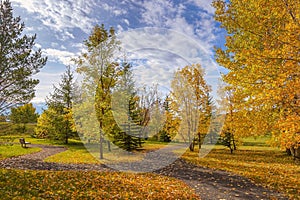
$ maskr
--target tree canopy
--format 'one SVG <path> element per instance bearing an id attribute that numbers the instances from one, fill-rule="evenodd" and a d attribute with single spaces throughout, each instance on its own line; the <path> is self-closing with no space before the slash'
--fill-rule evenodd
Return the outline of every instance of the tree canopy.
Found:
<path id="1" fill-rule="evenodd" d="M 22 33 L 25 27 L 24 23 L 21 23 L 21 17 L 13 17 L 13 10 L 9 0 L 0 1 L 0 113 L 4 112 L 15 105 L 28 103 L 35 95 L 35 87 L 40 81 L 32 78 L 32 75 L 36 74 L 46 63 L 47 58 L 42 57 L 42 53 L 40 49 L 35 48 L 35 43 L 36 35 L 31 36 L 23 35 Z"/>
<path id="2" fill-rule="evenodd" d="M 215 19 L 221 23 L 221 27 L 225 28 L 228 34 L 224 50 L 219 48 L 216 55 L 217 61 L 220 65 L 230 70 L 223 78 L 228 85 L 228 89 L 233 91 L 233 97 L 235 101 L 235 111 L 241 112 L 243 116 L 247 116 L 247 127 L 246 134 L 263 134 L 272 132 L 274 143 L 284 148 L 298 147 L 300 143 L 300 95 L 299 91 L 300 85 L 300 69 L 299 64 L 300 40 L 299 36 L 300 28 L 300 0 L 269 0 L 271 1 L 257 0 L 242 1 L 236 0 L 229 1 L 217 0 L 213 4 L 216 9 L 215 15 Z"/>

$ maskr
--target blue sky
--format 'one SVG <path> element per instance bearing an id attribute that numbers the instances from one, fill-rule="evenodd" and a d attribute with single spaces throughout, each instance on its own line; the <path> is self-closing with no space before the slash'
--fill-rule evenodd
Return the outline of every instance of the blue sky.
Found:
<path id="1" fill-rule="evenodd" d="M 162 88 L 168 89 L 170 81 L 175 70 L 189 64 L 201 63 L 207 73 L 206 78 L 215 91 L 221 69 L 213 59 L 214 55 L 213 46 L 223 46 L 225 33 L 213 19 L 214 10 L 211 6 L 211 0 L 140 0 L 35 0 L 11 0 L 15 16 L 20 16 L 26 27 L 24 33 L 29 34 L 37 34 L 36 46 L 43 50 L 43 55 L 48 57 L 47 64 L 36 77 L 40 80 L 40 84 L 36 87 L 36 96 L 31 102 L 38 103 L 44 102 L 45 97 L 52 91 L 52 85 L 59 83 L 61 74 L 65 71 L 65 65 L 72 64 L 70 59 L 78 57 L 84 49 L 83 41 L 87 39 L 93 28 L 96 24 L 104 24 L 107 28 L 111 26 L 115 28 L 125 50 L 128 54 L 129 59 L 135 64 L 134 72 L 137 83 L 147 85 L 158 83 Z"/>

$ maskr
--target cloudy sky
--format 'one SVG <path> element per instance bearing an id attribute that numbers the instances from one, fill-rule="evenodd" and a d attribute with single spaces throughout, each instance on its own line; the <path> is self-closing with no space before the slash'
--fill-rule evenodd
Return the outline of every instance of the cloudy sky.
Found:
<path id="1" fill-rule="evenodd" d="M 37 76 L 41 83 L 37 86 L 36 96 L 33 100 L 34 103 L 42 102 L 52 89 L 52 85 L 58 83 L 66 65 L 71 64 L 70 58 L 76 58 L 84 50 L 83 41 L 87 39 L 93 28 L 96 24 L 104 24 L 107 28 L 111 26 L 115 28 L 122 45 L 135 67 L 134 72 L 137 83 L 145 85 L 157 84 L 162 88 L 168 89 L 172 77 L 175 70 L 189 64 L 200 63 L 205 68 L 206 78 L 210 84 L 216 86 L 221 68 L 215 63 L 213 47 L 224 45 L 224 33 L 213 19 L 214 10 L 211 6 L 211 0 L 25 0 L 11 0 L 15 16 L 20 16 L 26 27 L 25 34 L 37 34 L 36 46 L 42 49 L 48 60 L 47 64 Z"/>

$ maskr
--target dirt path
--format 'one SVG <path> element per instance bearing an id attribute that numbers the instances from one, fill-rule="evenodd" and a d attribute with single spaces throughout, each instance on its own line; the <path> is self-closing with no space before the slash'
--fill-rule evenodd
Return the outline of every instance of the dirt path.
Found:
<path id="1" fill-rule="evenodd" d="M 202 200 L 245 200 L 289 199 L 278 193 L 271 191 L 261 186 L 256 185 L 246 178 L 223 171 L 218 170 L 214 170 L 193 165 L 181 159 L 178 159 L 167 167 L 154 171 L 154 173 L 167 176 L 174 177 L 183 181 L 195 189 L 196 192 L 198 193 Z M 42 162 L 46 157 L 65 151 L 67 148 L 42 145 L 33 145 L 42 148 L 42 151 L 35 153 L 3 160 L 0 161 L 0 168 L 13 169 L 50 170 L 85 170 L 108 171 L 115 171 L 115 170 L 104 165 L 98 164 L 65 164 Z"/>

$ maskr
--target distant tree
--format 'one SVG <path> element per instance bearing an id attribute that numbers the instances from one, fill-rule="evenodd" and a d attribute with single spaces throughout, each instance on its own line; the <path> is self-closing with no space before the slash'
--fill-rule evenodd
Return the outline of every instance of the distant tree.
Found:
<path id="1" fill-rule="evenodd" d="M 0 117 L 0 122 L 6 122 L 7 118 L 8 117 L 3 114 L 1 114 Z"/>
<path id="2" fill-rule="evenodd" d="M 48 107 L 48 111 L 44 112 L 41 117 L 38 121 L 37 135 L 45 135 L 45 133 L 52 134 L 47 136 L 51 139 L 63 140 L 66 145 L 70 137 L 76 136 L 75 125 L 74 120 L 72 116 L 72 106 L 74 86 L 73 77 L 73 73 L 71 70 L 70 66 L 67 66 L 65 73 L 61 76 L 61 81 L 58 86 L 54 86 L 54 91 L 46 98 L 46 103 Z M 52 127 L 47 126 L 48 122 L 52 122 Z M 45 131 L 45 129 L 50 129 L 54 131 Z M 44 133 L 38 133 L 39 131 Z"/>
<path id="3" fill-rule="evenodd" d="M 37 122 L 38 114 L 37 115 L 36 110 L 33 106 L 32 103 L 31 103 L 15 108 L 11 108 L 11 112 L 9 118 L 11 121 L 12 122 L 18 124 L 22 124 L 21 130 L 23 134 L 24 133 L 25 133 L 27 123 L 35 123 Z"/>
<path id="4" fill-rule="evenodd" d="M 179 118 L 175 116 L 175 114 L 171 109 L 170 102 L 171 104 L 171 100 L 169 96 L 169 94 L 165 99 L 163 103 L 164 115 L 163 120 L 164 118 L 164 122 L 161 129 L 160 129 L 158 133 L 154 138 L 162 142 L 169 142 L 173 139 L 175 138 L 175 137 L 178 133 L 179 126 L 180 124 L 180 120 Z"/>
<path id="5" fill-rule="evenodd" d="M 43 58 L 41 50 L 34 49 L 36 35 L 32 36 L 22 35 L 25 25 L 19 21 L 21 21 L 20 17 L 13 18 L 13 10 L 9 0 L 0 1 L 0 114 L 5 112 L 8 109 L 17 105 L 28 103 L 34 96 L 35 92 L 34 88 L 40 81 L 32 78 L 32 75 L 36 74 L 46 63 L 47 58 Z"/>

